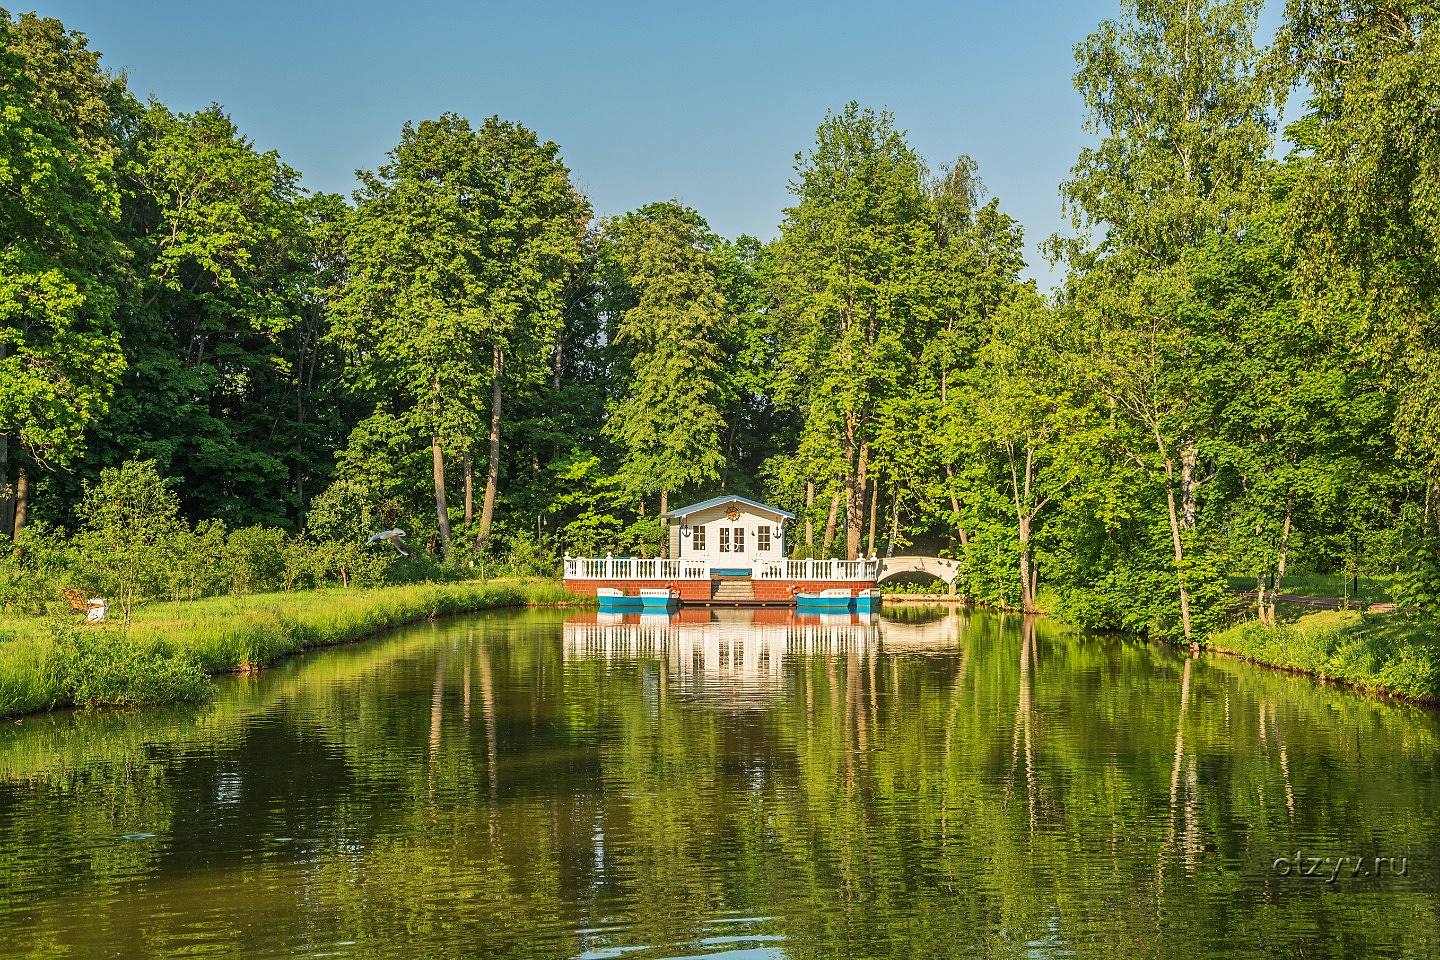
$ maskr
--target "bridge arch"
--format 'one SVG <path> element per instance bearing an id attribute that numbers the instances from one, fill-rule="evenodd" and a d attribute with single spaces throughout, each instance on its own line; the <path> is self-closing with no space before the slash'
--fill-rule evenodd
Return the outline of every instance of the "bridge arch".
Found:
<path id="1" fill-rule="evenodd" d="M 888 579 L 899 575 L 917 573 L 932 576 L 953 587 L 960 570 L 960 564 L 957 560 L 932 556 L 894 556 L 881 559 L 876 583 L 881 583 Z"/>

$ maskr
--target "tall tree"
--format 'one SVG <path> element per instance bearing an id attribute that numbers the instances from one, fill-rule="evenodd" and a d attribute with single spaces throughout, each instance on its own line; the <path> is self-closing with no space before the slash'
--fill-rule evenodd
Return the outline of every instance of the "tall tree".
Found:
<path id="1" fill-rule="evenodd" d="M 1404 457 L 1424 472 L 1425 504 L 1440 503 L 1440 195 L 1440 121 L 1435 106 L 1440 99 L 1440 5 L 1431 0 L 1289 0 L 1276 48 L 1278 65 L 1309 98 L 1305 115 L 1286 132 L 1297 148 L 1289 160 L 1297 178 L 1291 204 L 1291 227 L 1299 253 L 1297 292 L 1308 315 L 1354 345 L 1356 358 L 1375 367 L 1399 402 L 1394 427 Z M 1433 582 L 1417 593 L 1433 600 L 1440 592 L 1440 513 L 1430 507 L 1409 533 L 1419 535 L 1419 573 Z"/>
<path id="2" fill-rule="evenodd" d="M 829 473 L 841 479 L 845 509 L 846 553 L 851 559 L 859 555 L 871 450 L 880 402 L 905 382 L 911 341 L 919 337 L 933 317 L 931 251 L 934 243 L 923 166 L 887 113 L 862 108 L 854 101 L 821 122 L 813 150 L 796 158 L 796 177 L 790 186 L 797 203 L 786 211 L 775 253 L 776 302 L 784 330 L 778 388 L 782 400 L 802 414 L 806 434 L 830 434 L 832 442 L 807 444 L 813 449 L 832 449 L 839 453 L 839 463 L 814 466 L 817 481 Z"/>
<path id="3" fill-rule="evenodd" d="M 0 534 L 17 534 L 25 523 L 31 467 L 67 466 L 81 454 L 85 431 L 105 412 L 124 364 L 113 325 L 118 286 L 123 280 L 124 253 L 117 239 L 119 200 L 116 169 L 119 115 L 125 108 L 123 85 L 104 74 L 83 36 L 66 31 L 57 21 L 27 15 L 14 20 L 0 8 Z"/>
<path id="4" fill-rule="evenodd" d="M 717 480 L 725 462 L 722 446 L 726 426 L 722 412 L 725 373 L 719 344 L 728 339 L 727 303 L 720 287 L 715 237 L 700 214 L 676 202 L 651 204 L 603 224 L 602 261 L 610 267 L 613 308 L 619 312 L 614 341 L 623 352 L 628 388 L 606 422 L 605 431 L 620 447 L 624 484 L 634 495 L 658 494 L 662 518 L 670 493 Z"/>
<path id="5" fill-rule="evenodd" d="M 555 340 L 561 328 L 566 280 L 579 262 L 589 207 L 572 185 L 557 146 L 520 125 L 491 117 L 476 131 L 463 117 L 450 114 L 403 128 L 400 142 L 377 172 L 362 172 L 347 245 L 348 277 L 334 310 L 335 336 L 354 353 L 356 380 L 389 399 L 430 437 L 435 508 L 441 547 L 448 556 L 451 537 L 445 475 L 446 449 L 467 457 L 479 436 L 488 436 L 488 468 L 477 542 L 484 543 L 492 526 L 499 479 L 503 401 L 506 385 L 523 386 L 546 377 Z"/>
<path id="6" fill-rule="evenodd" d="M 1194 540 L 1200 487 L 1204 484 L 1205 402 L 1196 403 L 1192 333 L 1176 316 L 1175 306 L 1186 284 L 1181 264 L 1185 252 L 1211 235 L 1233 229 L 1259 187 L 1270 134 L 1269 95 L 1253 39 L 1260 5 L 1252 0 L 1126 0 L 1120 20 L 1105 22 L 1076 49 L 1076 84 L 1089 110 L 1088 128 L 1101 136 L 1097 146 L 1084 149 L 1062 190 L 1080 238 L 1058 245 L 1075 270 L 1068 301 L 1092 317 L 1091 370 L 1128 428 L 1115 433 L 1121 455 L 1149 476 L 1160 492 L 1170 533 L 1173 574 L 1183 635 L 1192 638 L 1193 624 L 1187 542 Z"/>

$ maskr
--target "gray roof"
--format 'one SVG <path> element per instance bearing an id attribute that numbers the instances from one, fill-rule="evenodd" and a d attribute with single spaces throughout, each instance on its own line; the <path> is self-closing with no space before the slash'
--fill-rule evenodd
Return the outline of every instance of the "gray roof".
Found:
<path id="1" fill-rule="evenodd" d="M 724 495 L 669 511 L 664 515 L 669 518 L 681 518 L 690 514 L 729 503 L 739 503 L 789 519 L 796 518 L 793 513 L 743 497 L 731 495 Z"/>

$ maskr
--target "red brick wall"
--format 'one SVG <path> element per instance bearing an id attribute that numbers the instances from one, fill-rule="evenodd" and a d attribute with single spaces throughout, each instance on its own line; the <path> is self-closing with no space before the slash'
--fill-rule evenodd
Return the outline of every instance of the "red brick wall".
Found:
<path id="1" fill-rule="evenodd" d="M 851 591 L 852 595 L 857 591 L 874 586 L 868 581 L 801 581 L 779 580 L 753 580 L 754 592 L 757 600 L 775 601 L 788 600 L 794 592 L 814 593 L 826 589 L 846 589 Z"/>
<path id="2" fill-rule="evenodd" d="M 711 596 L 711 583 L 710 579 L 665 581 L 604 580 L 574 580 L 566 579 L 564 585 L 574 593 L 594 596 L 598 588 L 607 587 L 621 589 L 628 595 L 638 596 L 638 591 L 642 588 L 657 588 L 669 586 L 675 589 L 682 600 L 691 601 L 708 600 Z"/>

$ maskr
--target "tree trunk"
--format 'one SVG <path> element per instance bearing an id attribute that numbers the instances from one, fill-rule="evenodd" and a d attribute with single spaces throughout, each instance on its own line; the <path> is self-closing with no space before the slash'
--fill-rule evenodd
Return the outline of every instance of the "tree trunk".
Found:
<path id="1" fill-rule="evenodd" d="M 661 490 L 659 497 L 659 515 L 661 527 L 661 541 L 659 555 L 660 559 L 668 559 L 668 531 L 669 523 L 666 514 L 668 510 L 668 490 Z"/>
<path id="2" fill-rule="evenodd" d="M 504 357 L 503 352 L 497 348 L 492 351 L 492 396 L 489 441 L 489 456 L 483 505 L 477 539 L 477 546 L 483 547 L 489 536 L 493 521 L 495 502 L 498 490 L 498 474 L 500 454 L 500 438 Z"/>
<path id="3" fill-rule="evenodd" d="M 439 537 L 443 557 L 449 559 L 451 551 L 451 532 L 446 494 L 443 451 L 440 436 L 432 434 L 432 468 Z"/>
<path id="4" fill-rule="evenodd" d="M 894 543 L 898 538 L 899 516 L 899 506 L 900 498 L 898 490 L 893 490 L 892 495 L 889 531 L 885 554 L 887 558 L 893 555 Z"/>
<path id="5" fill-rule="evenodd" d="M 1026 613 L 1033 613 L 1033 603 L 1031 569 L 1031 561 L 1029 545 L 1031 524 L 1028 517 L 1021 515 L 1019 519 L 1019 531 L 1020 553 L 1019 563 L 1020 569 L 1021 596 L 1022 611 Z"/>
<path id="6" fill-rule="evenodd" d="M 7 435 L 0 435 L 0 535 L 13 536 L 16 532 L 13 524 L 16 506 L 14 489 L 11 485 L 9 462 L 9 440 Z M 0 362 L 7 358 L 8 352 L 8 343 L 0 338 Z"/>
<path id="7" fill-rule="evenodd" d="M 949 497 L 962 551 L 968 558 L 969 550 L 968 532 L 960 520 L 960 504 L 957 497 L 952 488 L 949 493 Z M 953 466 L 947 462 L 944 467 L 947 481 L 953 481 Z"/>
<path id="8" fill-rule="evenodd" d="M 13 536 L 14 494 L 10 479 L 8 456 L 8 438 L 0 435 L 0 536 Z M 2 350 L 4 344 L 0 344 Z"/>
<path id="9" fill-rule="evenodd" d="M 15 496 L 15 504 L 13 528 L 13 536 L 18 539 L 27 520 L 29 487 L 28 474 L 25 467 L 21 466 L 18 471 Z"/>
<path id="10" fill-rule="evenodd" d="M 813 481 L 807 481 L 806 488 L 805 515 L 805 546 L 813 557 L 814 529 L 812 512 L 814 503 L 815 485 Z"/>
<path id="11" fill-rule="evenodd" d="M 462 458 L 464 483 L 464 520 L 467 530 L 474 520 L 473 510 L 473 498 L 474 480 L 473 461 L 468 447 Z"/>
<path id="12" fill-rule="evenodd" d="M 865 511 L 864 497 L 867 480 L 868 460 L 868 444 L 861 444 L 854 474 L 847 477 L 846 492 L 846 558 L 850 560 L 857 559 L 860 554 L 861 542 Z"/>
<path id="13" fill-rule="evenodd" d="M 1198 479 L 1198 449 L 1193 441 L 1185 441 L 1180 448 L 1181 460 L 1182 524 L 1185 530 L 1195 530 L 1197 521 Z"/>
<path id="14" fill-rule="evenodd" d="M 823 551 L 828 559 L 828 557 L 835 538 L 839 509 L 842 497 L 841 491 L 837 491 L 832 495 L 824 536 Z"/>
<path id="15" fill-rule="evenodd" d="M 871 556 L 876 556 L 876 535 L 879 489 L 878 478 L 873 478 L 870 482 L 871 492 L 869 509 L 867 553 Z"/>
<path id="16" fill-rule="evenodd" d="M 1179 596 L 1184 637 L 1188 641 L 1192 641 L 1192 632 L 1188 590 L 1183 569 L 1184 555 L 1180 521 L 1178 513 L 1173 482 L 1167 476 L 1166 487 L 1168 518 L 1172 535 L 1175 567 L 1179 589 Z"/>
<path id="17" fill-rule="evenodd" d="M 1271 599 L 1268 617 L 1269 621 L 1273 626 L 1275 618 L 1275 603 L 1274 598 L 1280 591 L 1285 577 L 1288 557 L 1288 547 L 1292 527 L 1293 505 L 1293 496 L 1287 496 L 1286 507 L 1274 579 L 1271 588 Z"/>

